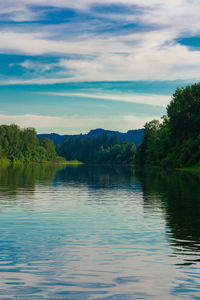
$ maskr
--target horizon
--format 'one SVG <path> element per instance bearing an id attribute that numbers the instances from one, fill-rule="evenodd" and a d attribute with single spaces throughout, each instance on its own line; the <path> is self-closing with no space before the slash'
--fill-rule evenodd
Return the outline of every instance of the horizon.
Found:
<path id="1" fill-rule="evenodd" d="M 122 132 L 123 131 L 112 130 L 101 128 L 95 128 L 91 129 L 88 131 L 84 133 L 82 132 L 74 134 L 70 134 L 66 133 L 64 134 L 60 134 L 56 132 L 52 132 L 48 133 L 45 132 L 41 133 L 37 133 L 37 135 L 47 135 L 45 134 L 49 135 L 51 134 L 62 135 L 88 135 L 90 132 L 98 130 L 107 131 L 109 131 L 119 133 L 125 134 L 129 132 L 129 131 L 133 131 L 142 130 L 145 128 L 130 129 L 126 131 Z"/>
<path id="2" fill-rule="evenodd" d="M 70 1 L 21 0 L 17 2 L 9 1 L 0 3 L 0 62 L 1 66 L 0 81 L 0 124 L 16 124 L 23 128 L 28 127 L 34 127 L 38 133 L 79 134 L 88 132 L 92 129 L 99 128 L 123 132 L 143 128 L 145 123 L 155 119 L 159 120 L 166 112 L 166 107 L 177 87 L 184 87 L 199 81 L 200 75 L 200 33 L 199 6 L 198 1 L 177 0 L 165 2 L 161 0 L 144 1 L 132 0 L 103 0 L 100 5 L 96 0 L 77 0 L 74 4 Z"/>

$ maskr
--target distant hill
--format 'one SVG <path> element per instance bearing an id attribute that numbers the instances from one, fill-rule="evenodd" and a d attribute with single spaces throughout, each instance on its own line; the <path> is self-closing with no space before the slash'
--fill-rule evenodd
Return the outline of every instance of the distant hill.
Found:
<path id="1" fill-rule="evenodd" d="M 102 129 L 98 128 L 100 129 L 95 129 L 86 134 L 72 135 L 60 135 L 55 133 L 47 134 L 38 134 L 37 136 L 40 140 L 42 137 L 46 137 L 53 141 L 55 145 L 61 144 L 64 139 L 79 137 L 86 138 L 91 138 L 100 136 L 104 134 L 107 134 L 108 137 L 110 137 L 117 134 L 119 142 L 121 143 L 124 141 L 133 142 L 136 146 L 136 147 L 140 145 L 142 141 L 144 129 L 132 130 L 127 131 L 126 133 L 122 133 L 117 131 L 106 130 Z"/>

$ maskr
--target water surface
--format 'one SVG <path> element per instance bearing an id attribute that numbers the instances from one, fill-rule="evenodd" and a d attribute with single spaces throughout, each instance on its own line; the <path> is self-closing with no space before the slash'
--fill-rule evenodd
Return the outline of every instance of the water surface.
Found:
<path id="1" fill-rule="evenodd" d="M 200 299 L 200 255 L 200 176 L 181 172 L 173 172 L 150 169 L 135 169 L 131 167 L 107 166 L 82 166 L 53 167 L 47 166 L 27 166 L 15 168 L 9 167 L 0 169 L 0 299 L 118 299 L 122 300 L 131 299 Z"/>

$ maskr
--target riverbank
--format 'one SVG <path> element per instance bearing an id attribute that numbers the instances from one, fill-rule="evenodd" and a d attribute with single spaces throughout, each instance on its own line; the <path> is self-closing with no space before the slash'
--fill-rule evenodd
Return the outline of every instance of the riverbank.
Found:
<path id="1" fill-rule="evenodd" d="M 74 165 L 79 165 L 83 164 L 83 163 L 77 160 L 67 161 L 64 159 L 62 160 L 46 161 L 37 162 L 33 161 L 19 161 L 21 160 L 12 161 L 6 158 L 1 158 L 0 161 L 0 166 L 18 165 L 25 165 L 38 164 L 55 165 L 69 165 L 67 164 Z"/>
<path id="2" fill-rule="evenodd" d="M 200 165 L 196 165 L 192 166 L 179 168 L 179 170 L 193 172 L 200 172 Z"/>

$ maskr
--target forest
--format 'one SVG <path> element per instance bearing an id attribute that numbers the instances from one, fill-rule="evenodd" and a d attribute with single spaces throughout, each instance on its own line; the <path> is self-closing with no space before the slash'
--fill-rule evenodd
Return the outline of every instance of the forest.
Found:
<path id="1" fill-rule="evenodd" d="M 23 163 L 32 162 L 36 162 L 59 161 L 64 161 L 64 159 L 58 156 L 55 149 L 53 142 L 47 138 L 42 138 L 39 142 L 36 132 L 34 128 L 21 129 L 16 125 L 0 125 L 0 163 L 8 163 L 10 162 L 15 163 L 19 162 Z"/>
<path id="2" fill-rule="evenodd" d="M 137 164 L 177 168 L 198 165 L 200 161 L 200 83 L 181 88 L 177 88 L 172 97 L 171 101 L 167 107 L 167 115 L 162 117 L 162 122 L 155 120 L 145 124 L 143 140 L 137 151 L 135 160 Z"/>
<path id="3" fill-rule="evenodd" d="M 61 145 L 54 146 L 54 143 L 49 139 L 45 137 L 38 139 L 37 134 L 34 128 L 21 129 L 16 125 L 0 125 L 0 163 L 23 163 L 34 162 L 38 163 L 47 162 L 67 162 L 65 161 L 75 162 L 109 164 L 133 164 L 136 148 L 134 143 L 124 141 L 120 144 L 117 136 L 108 137 L 107 134 L 97 137 L 90 138 L 74 137 L 64 140 Z"/>
<path id="4" fill-rule="evenodd" d="M 111 164 L 130 164 L 134 163 L 134 160 L 136 148 L 134 143 L 125 141 L 121 143 L 119 143 L 117 135 L 109 137 L 106 133 L 101 136 L 90 138 L 75 137 L 64 140 L 60 146 L 59 144 L 56 148 L 58 155 L 65 157 L 68 160 L 76 160 L 80 161 L 84 163 Z"/>

